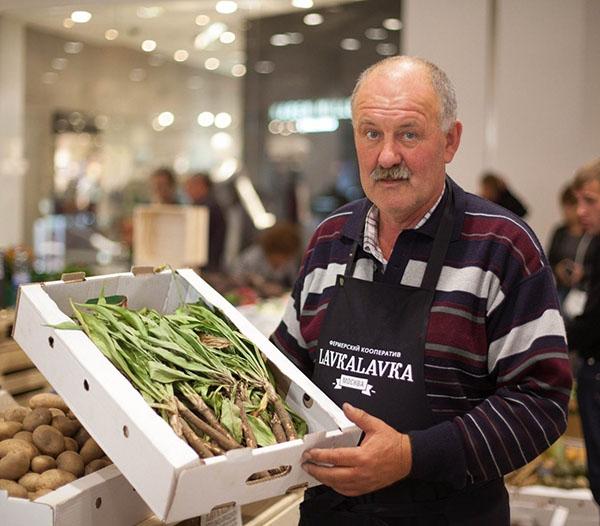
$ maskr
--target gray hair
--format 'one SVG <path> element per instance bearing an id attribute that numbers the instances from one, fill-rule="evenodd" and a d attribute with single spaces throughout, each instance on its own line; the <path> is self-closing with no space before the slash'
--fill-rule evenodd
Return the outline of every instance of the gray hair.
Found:
<path id="1" fill-rule="evenodd" d="M 361 73 L 356 83 L 351 96 L 351 106 L 353 111 L 356 96 L 365 79 L 375 70 L 382 66 L 394 63 L 400 63 L 411 62 L 424 67 L 427 71 L 434 90 L 440 103 L 439 125 L 444 133 L 448 132 L 450 128 L 457 118 L 457 104 L 454 86 L 444 71 L 434 64 L 425 59 L 404 55 L 398 56 L 388 57 L 372 65 Z"/>
<path id="2" fill-rule="evenodd" d="M 589 182 L 596 181 L 600 182 L 600 157 L 591 161 L 578 169 L 576 172 L 572 187 L 575 190 L 580 190 L 585 184 Z"/>

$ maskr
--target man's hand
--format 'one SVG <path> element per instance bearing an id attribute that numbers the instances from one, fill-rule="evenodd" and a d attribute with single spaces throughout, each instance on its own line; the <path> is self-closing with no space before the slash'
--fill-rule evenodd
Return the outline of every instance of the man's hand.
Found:
<path id="1" fill-rule="evenodd" d="M 304 453 L 302 468 L 322 483 L 345 496 L 357 496 L 378 490 L 404 478 L 409 474 L 412 464 L 412 457 L 409 437 L 398 432 L 383 421 L 345 402 L 343 409 L 346 417 L 363 430 L 365 435 L 361 445 L 357 447 L 332 449 L 313 449 Z"/>

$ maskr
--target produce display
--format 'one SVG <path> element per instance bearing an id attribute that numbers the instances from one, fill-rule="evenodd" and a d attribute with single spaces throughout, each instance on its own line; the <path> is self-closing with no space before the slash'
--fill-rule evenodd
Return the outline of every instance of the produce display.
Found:
<path id="1" fill-rule="evenodd" d="M 29 407 L 15 406 L 5 409 L 0 415 L 0 490 L 6 490 L 11 497 L 27 498 L 34 500 L 50 492 L 83 476 L 98 470 L 112 463 L 71 412 L 61 397 L 55 394 L 38 394 L 29 399 Z"/>
<path id="2" fill-rule="evenodd" d="M 288 408 L 277 392 L 272 374 L 258 348 L 221 314 L 203 303 L 183 304 L 173 313 L 164 315 L 150 309 L 133 310 L 126 307 L 126 299 L 100 297 L 83 304 L 72 304 L 75 322 L 67 322 L 54 327 L 61 329 L 82 329 L 105 355 L 125 376 L 151 406 L 169 423 L 177 435 L 192 447 L 201 458 L 216 456 L 234 448 L 267 446 L 302 437 L 307 431 L 306 423 Z M 261 473 L 256 477 L 263 477 L 275 473 Z"/>
<path id="3" fill-rule="evenodd" d="M 507 482 L 514 486 L 537 485 L 544 485 L 566 489 L 587 488 L 589 484 L 586 475 L 586 458 L 585 447 L 578 441 L 561 438 L 541 455 L 525 466 L 507 477 Z"/>

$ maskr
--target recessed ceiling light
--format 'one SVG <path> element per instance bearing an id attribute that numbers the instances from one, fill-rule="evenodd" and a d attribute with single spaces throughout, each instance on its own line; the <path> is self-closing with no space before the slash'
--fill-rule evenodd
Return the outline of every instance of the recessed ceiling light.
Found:
<path id="1" fill-rule="evenodd" d="M 54 72 L 47 72 L 42 75 L 42 82 L 45 84 L 54 84 L 59 78 L 59 77 L 58 73 Z"/>
<path id="2" fill-rule="evenodd" d="M 237 2 L 230 0 L 221 0 L 216 3 L 215 9 L 218 13 L 225 14 L 230 14 L 235 12 L 238 8 Z"/>
<path id="3" fill-rule="evenodd" d="M 292 6 L 299 8 L 306 8 L 304 9 L 312 8 L 314 4 L 313 0 L 292 0 Z"/>
<path id="4" fill-rule="evenodd" d="M 270 44 L 277 47 L 283 46 L 287 46 L 290 42 L 289 36 L 286 34 L 275 34 L 270 37 Z"/>
<path id="5" fill-rule="evenodd" d="M 219 113 L 215 116 L 214 123 L 217 128 L 224 129 L 230 126 L 232 122 L 232 118 L 230 114 L 226 112 L 222 112 L 220 113 Z"/>
<path id="6" fill-rule="evenodd" d="M 211 112 L 206 111 L 200 113 L 197 118 L 197 122 L 200 126 L 205 127 L 209 127 L 213 125 L 215 117 L 214 116 Z"/>
<path id="7" fill-rule="evenodd" d="M 231 71 L 232 75 L 236 77 L 241 77 L 245 75 L 246 73 L 246 66 L 242 64 L 234 64 L 236 65 L 232 66 Z"/>
<path id="8" fill-rule="evenodd" d="M 210 142 L 211 147 L 217 150 L 225 150 L 231 147 L 233 140 L 230 134 L 226 132 L 217 132 L 211 137 Z"/>
<path id="9" fill-rule="evenodd" d="M 219 38 L 223 33 L 227 31 L 227 26 L 221 22 L 213 23 L 197 35 L 194 40 L 194 47 L 197 49 L 204 49 Z"/>
<path id="10" fill-rule="evenodd" d="M 71 12 L 71 20 L 76 23 L 86 23 L 90 21 L 92 17 L 92 14 L 87 11 L 80 10 L 76 11 Z"/>
<path id="11" fill-rule="evenodd" d="M 344 38 L 340 43 L 340 47 L 345 50 L 350 51 L 355 51 L 359 49 L 360 49 L 361 45 L 360 41 L 356 39 L 352 38 Z"/>
<path id="12" fill-rule="evenodd" d="M 255 71 L 261 74 L 269 74 L 273 72 L 275 68 L 275 66 L 274 62 L 265 60 L 263 61 L 259 61 L 255 63 Z"/>
<path id="13" fill-rule="evenodd" d="M 63 70 L 67 67 L 68 63 L 68 59 L 64 58 L 56 58 L 52 60 L 51 65 L 52 69 L 59 71 Z"/>
<path id="14" fill-rule="evenodd" d="M 186 61 L 189 57 L 189 52 L 185 50 L 181 49 L 176 51 L 175 51 L 173 56 L 174 60 L 178 62 L 182 62 Z"/>
<path id="15" fill-rule="evenodd" d="M 397 47 L 395 44 L 389 43 L 381 43 L 376 46 L 376 52 L 381 55 L 384 56 L 391 56 L 396 54 L 397 52 Z"/>
<path id="16" fill-rule="evenodd" d="M 306 25 L 313 26 L 319 25 L 323 23 L 323 16 L 317 13 L 309 13 L 303 17 L 303 21 Z"/>
<path id="17" fill-rule="evenodd" d="M 206 59 L 204 65 L 207 70 L 217 70 L 220 64 L 220 60 L 214 57 L 209 57 L 211 58 Z"/>
<path id="18" fill-rule="evenodd" d="M 202 14 L 203 15 L 198 15 L 195 19 L 195 21 L 196 25 L 200 26 L 204 26 L 208 24 L 210 21 L 210 17 Z"/>
<path id="19" fill-rule="evenodd" d="M 403 26 L 402 21 L 396 18 L 389 18 L 384 20 L 382 24 L 385 29 L 392 31 L 397 31 L 402 29 Z"/>
<path id="20" fill-rule="evenodd" d="M 173 113 L 171 112 L 166 111 L 159 114 L 157 120 L 160 125 L 164 127 L 167 127 L 173 124 L 175 119 Z"/>
<path id="21" fill-rule="evenodd" d="M 140 68 L 135 68 L 130 71 L 129 75 L 129 79 L 134 82 L 139 82 L 143 81 L 146 77 L 146 72 L 144 69 Z"/>
<path id="22" fill-rule="evenodd" d="M 70 18 L 64 18 L 62 26 L 68 29 L 72 28 L 75 24 L 75 22 Z"/>
<path id="23" fill-rule="evenodd" d="M 118 30 L 114 29 L 108 29 L 105 33 L 104 35 L 106 40 L 107 40 L 111 41 L 116 39 L 119 35 L 119 34 Z"/>
<path id="24" fill-rule="evenodd" d="M 368 39 L 373 40 L 385 40 L 387 37 L 387 32 L 385 29 L 381 28 L 369 28 L 365 31 L 365 35 Z"/>
<path id="25" fill-rule="evenodd" d="M 220 42 L 224 44 L 229 44 L 234 42 L 236 38 L 236 34 L 230 31 L 225 31 L 227 32 L 222 33 L 219 38 Z"/>
<path id="26" fill-rule="evenodd" d="M 299 44 L 303 42 L 304 38 L 301 32 L 291 32 L 290 33 L 286 33 L 289 39 L 289 43 L 292 44 Z"/>
<path id="27" fill-rule="evenodd" d="M 144 40 L 141 45 L 142 50 L 146 52 L 151 52 L 155 50 L 157 46 L 157 45 L 156 41 L 149 39 L 148 40 Z"/>
<path id="28" fill-rule="evenodd" d="M 158 121 L 158 116 L 155 116 L 152 122 L 152 127 L 155 131 L 159 132 L 164 130 L 164 126 L 160 125 L 160 124 Z"/>
<path id="29" fill-rule="evenodd" d="M 83 43 L 74 41 L 70 42 L 66 42 L 64 46 L 64 51 L 68 54 L 78 54 L 83 48 Z"/>
<path id="30" fill-rule="evenodd" d="M 165 10 L 163 6 L 153 6 L 149 7 L 143 6 L 139 6 L 136 11 L 136 13 L 139 18 L 148 19 L 155 18 L 163 14 Z"/>

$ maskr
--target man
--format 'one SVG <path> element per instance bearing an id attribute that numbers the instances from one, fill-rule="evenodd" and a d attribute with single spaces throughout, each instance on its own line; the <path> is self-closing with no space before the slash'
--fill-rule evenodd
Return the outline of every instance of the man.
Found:
<path id="1" fill-rule="evenodd" d="M 454 525 L 509 526 L 508 498 L 501 476 L 523 465 L 547 448 L 564 432 L 571 381 L 564 331 L 552 275 L 539 244 L 528 227 L 503 208 L 465 192 L 444 174 L 459 146 L 462 126 L 456 119 L 455 93 L 446 75 L 432 63 L 410 57 L 391 57 L 371 67 L 359 77 L 352 99 L 354 133 L 362 186 L 368 198 L 345 205 L 320 224 L 309 244 L 290 304 L 272 340 L 364 431 L 359 447 L 305 451 L 303 468 L 324 485 L 308 491 L 301 509 L 301 524 Z"/>
<path id="2" fill-rule="evenodd" d="M 577 396 L 587 454 L 588 478 L 595 501 L 600 505 L 600 327 L 598 323 L 600 319 L 600 253 L 596 242 L 590 259 L 593 263 L 590 274 L 587 292 L 587 300 L 582 314 L 566 324 L 569 346 L 577 351 L 583 359 L 577 377 Z M 577 172 L 573 186 L 577 202 L 577 214 L 585 232 L 595 236 L 597 241 L 600 234 L 600 158 L 583 167 Z"/>
<path id="3" fill-rule="evenodd" d="M 172 170 L 166 167 L 161 167 L 152 172 L 150 179 L 152 198 L 152 202 L 162 204 L 180 204 L 180 200 L 178 194 L 176 177 Z"/>
<path id="4" fill-rule="evenodd" d="M 200 172 L 191 176 L 186 182 L 185 189 L 191 204 L 198 206 L 207 206 L 209 213 L 208 261 L 203 270 L 207 271 L 216 272 L 220 271 L 222 267 L 227 229 L 227 223 L 222 209 L 220 205 L 213 195 L 212 190 L 212 182 L 208 173 Z"/>

